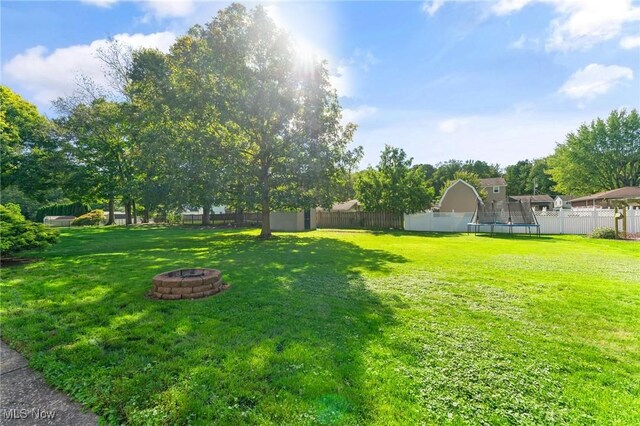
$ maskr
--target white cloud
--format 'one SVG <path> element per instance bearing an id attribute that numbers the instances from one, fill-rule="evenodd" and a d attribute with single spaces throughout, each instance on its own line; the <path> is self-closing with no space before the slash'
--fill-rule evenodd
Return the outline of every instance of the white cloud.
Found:
<path id="1" fill-rule="evenodd" d="M 559 93 L 570 98 L 589 100 L 606 93 L 623 81 L 633 79 L 633 71 L 629 68 L 616 65 L 612 65 L 608 66 L 599 64 L 591 64 L 582 69 L 577 71 L 569 78 L 559 90 Z"/>
<path id="2" fill-rule="evenodd" d="M 525 36 L 523 35 L 521 35 L 518 39 L 510 44 L 510 47 L 514 49 L 520 49 L 524 48 L 524 47 L 526 40 Z"/>
<path id="3" fill-rule="evenodd" d="M 143 3 L 145 9 L 149 11 L 154 16 L 159 19 L 167 18 L 186 17 L 193 13 L 195 9 L 193 0 L 150 0 Z"/>
<path id="4" fill-rule="evenodd" d="M 349 123 L 349 122 L 357 124 L 362 120 L 366 118 L 374 115 L 378 112 L 378 108 L 372 106 L 366 105 L 362 105 L 352 109 L 347 108 L 343 109 L 342 114 L 342 119 L 343 123 Z"/>
<path id="5" fill-rule="evenodd" d="M 531 0 L 501 0 L 493 4 L 492 9 L 493 12 L 498 15 L 504 15 L 519 11 L 521 9 L 531 2 Z"/>
<path id="6" fill-rule="evenodd" d="M 437 126 L 439 132 L 449 134 L 454 133 L 458 131 L 468 124 L 471 118 L 450 118 L 439 122 Z"/>
<path id="7" fill-rule="evenodd" d="M 71 95 L 76 88 L 76 80 L 79 75 L 85 75 L 100 84 L 106 84 L 102 62 L 95 55 L 96 51 L 108 43 L 107 39 L 99 39 L 85 45 L 77 45 L 56 49 L 51 53 L 43 46 L 38 46 L 28 49 L 9 60 L 3 67 L 5 78 L 24 87 L 31 95 L 33 100 L 41 106 L 48 106 L 48 103 L 58 97 Z M 149 34 L 118 34 L 113 37 L 116 41 L 134 48 L 151 47 L 166 51 L 175 39 L 175 35 L 169 31 Z"/>
<path id="8" fill-rule="evenodd" d="M 620 46 L 625 49 L 631 49 L 635 48 L 640 47 L 640 36 L 628 36 L 623 38 L 622 38 L 620 42 Z"/>
<path id="9" fill-rule="evenodd" d="M 450 119 L 436 112 L 419 110 L 390 111 L 386 110 L 365 126 L 361 126 L 355 135 L 354 143 L 363 146 L 365 155 L 361 164 L 362 169 L 368 164 L 376 164 L 385 143 L 403 148 L 409 156 L 414 158 L 414 164 L 425 163 L 434 164 L 451 159 L 467 160 L 474 159 L 500 164 L 505 166 L 527 158 L 539 158 L 552 153 L 556 143 L 564 141 L 566 134 L 578 128 L 581 123 L 590 121 L 594 116 L 606 116 L 610 110 L 602 111 L 555 112 L 547 114 L 535 112 L 521 113 L 513 111 L 498 112 L 491 114 L 455 117 L 466 124 L 451 133 L 442 132 L 438 125 Z"/>
<path id="10" fill-rule="evenodd" d="M 630 23 L 640 21 L 640 7 L 636 6 L 632 0 L 501 0 L 493 5 L 492 10 L 497 16 L 517 12 L 529 4 L 538 3 L 544 3 L 552 6 L 556 16 L 550 24 L 550 34 L 546 42 L 546 50 L 557 50 L 561 51 L 587 49 L 598 43 L 618 37 L 622 32 L 624 26 Z"/>
<path id="11" fill-rule="evenodd" d="M 444 0 L 428 0 L 423 3 L 422 8 L 423 12 L 427 13 L 429 16 L 433 16 L 443 5 L 444 4 Z"/>
<path id="12" fill-rule="evenodd" d="M 89 4 L 105 8 L 111 7 L 113 5 L 119 1 L 117 0 L 81 0 L 81 3 Z"/>

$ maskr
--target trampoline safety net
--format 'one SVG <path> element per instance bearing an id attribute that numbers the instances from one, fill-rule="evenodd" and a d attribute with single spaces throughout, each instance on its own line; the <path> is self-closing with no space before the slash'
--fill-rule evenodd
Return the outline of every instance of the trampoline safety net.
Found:
<path id="1" fill-rule="evenodd" d="M 505 201 L 503 202 L 494 202 L 483 204 L 479 202 L 472 222 L 478 224 L 524 224 L 522 225 L 530 224 L 535 225 L 537 222 L 530 204 L 528 201 L 523 201 L 509 202 Z"/>

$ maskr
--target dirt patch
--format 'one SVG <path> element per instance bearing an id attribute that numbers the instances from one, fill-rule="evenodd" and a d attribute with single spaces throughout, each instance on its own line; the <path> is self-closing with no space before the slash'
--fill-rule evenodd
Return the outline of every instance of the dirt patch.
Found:
<path id="1" fill-rule="evenodd" d="M 3 267 L 9 267 L 21 265 L 38 262 L 44 260 L 41 258 L 1 258 L 0 261 L 0 266 Z"/>

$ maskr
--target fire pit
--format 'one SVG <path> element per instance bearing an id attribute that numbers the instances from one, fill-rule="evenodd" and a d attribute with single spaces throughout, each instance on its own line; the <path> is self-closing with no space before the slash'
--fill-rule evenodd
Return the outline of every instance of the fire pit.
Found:
<path id="1" fill-rule="evenodd" d="M 153 279 L 153 288 L 150 294 L 152 298 L 169 300 L 182 299 L 195 299 L 210 296 L 217 293 L 226 288 L 221 278 L 221 271 L 214 269 L 197 268 L 195 269 L 182 269 L 163 273 L 156 275 Z"/>

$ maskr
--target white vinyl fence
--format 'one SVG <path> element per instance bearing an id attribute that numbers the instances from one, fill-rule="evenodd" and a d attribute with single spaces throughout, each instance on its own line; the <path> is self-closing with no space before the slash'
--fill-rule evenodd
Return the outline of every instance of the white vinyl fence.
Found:
<path id="1" fill-rule="evenodd" d="M 596 209 L 586 210 L 567 210 L 535 212 L 536 219 L 540 225 L 540 232 L 544 234 L 588 234 L 598 227 L 615 227 L 613 209 Z M 450 213 L 427 212 L 404 216 L 404 229 L 410 231 L 445 232 L 467 232 L 467 224 L 472 220 L 473 213 Z M 640 209 L 629 210 L 627 212 L 627 233 L 640 233 Z M 516 228 L 512 232 L 528 232 L 523 228 Z M 497 229 L 497 232 L 509 232 L 505 229 Z M 622 232 L 622 221 L 619 221 L 619 228 Z"/>

